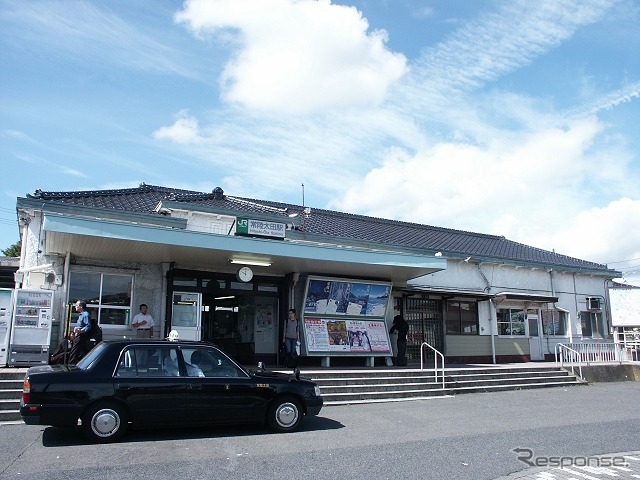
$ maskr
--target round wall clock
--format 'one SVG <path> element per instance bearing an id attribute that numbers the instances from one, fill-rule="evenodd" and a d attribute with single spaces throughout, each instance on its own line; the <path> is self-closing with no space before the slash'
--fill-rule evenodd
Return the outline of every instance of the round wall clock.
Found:
<path id="1" fill-rule="evenodd" d="M 252 269 L 246 266 L 243 266 L 238 270 L 237 275 L 238 280 L 239 280 L 243 282 L 247 282 L 251 281 L 253 277 L 253 273 Z"/>

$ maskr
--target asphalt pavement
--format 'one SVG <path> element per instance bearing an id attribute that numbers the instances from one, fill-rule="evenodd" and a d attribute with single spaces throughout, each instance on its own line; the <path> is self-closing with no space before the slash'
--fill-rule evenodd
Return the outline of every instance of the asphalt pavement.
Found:
<path id="1" fill-rule="evenodd" d="M 639 478 L 640 452 L 640 382 L 619 382 L 567 387 L 459 395 L 438 399 L 391 403 L 325 407 L 319 417 L 305 419 L 301 431 L 290 434 L 274 434 L 257 425 L 233 427 L 136 431 L 127 434 L 119 444 L 91 445 L 73 430 L 21 425 L 0 425 L 0 478 L 40 479 L 55 476 L 70 480 L 187 478 L 191 480 L 214 478 L 299 480 L 303 478 L 360 479 L 424 479 L 489 480 L 502 479 L 622 479 Z M 614 464 L 602 470 L 593 470 L 596 456 L 611 464 L 624 451 L 628 466 Z M 564 459 L 562 465 L 553 466 L 554 459 Z M 567 459 L 575 459 L 578 465 L 568 465 Z"/>

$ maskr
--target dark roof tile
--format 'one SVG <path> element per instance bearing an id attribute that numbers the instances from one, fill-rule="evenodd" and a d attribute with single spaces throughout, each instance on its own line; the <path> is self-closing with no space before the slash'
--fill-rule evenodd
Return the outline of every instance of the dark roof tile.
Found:
<path id="1" fill-rule="evenodd" d="M 608 270 L 605 265 L 578 259 L 518 243 L 499 236 L 469 232 L 452 229 L 313 208 L 308 218 L 303 212 L 303 206 L 255 199 L 226 196 L 220 187 L 209 193 L 149 185 L 143 183 L 137 188 L 110 190 L 63 192 L 45 192 L 38 190 L 28 197 L 54 203 L 61 203 L 145 213 L 153 212 L 158 203 L 163 200 L 185 203 L 187 208 L 209 207 L 244 213 L 267 214 L 286 217 L 291 212 L 299 213 L 303 230 L 306 234 L 342 238 L 376 245 L 385 245 L 391 249 L 395 246 L 432 252 L 441 251 L 444 255 L 463 257 L 470 256 L 488 260 L 529 263 L 589 270 Z"/>

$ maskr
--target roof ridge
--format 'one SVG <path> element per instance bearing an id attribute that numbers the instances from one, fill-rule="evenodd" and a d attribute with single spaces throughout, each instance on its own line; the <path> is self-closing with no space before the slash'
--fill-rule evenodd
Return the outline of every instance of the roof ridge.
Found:
<path id="1" fill-rule="evenodd" d="M 137 187 L 118 189 L 94 190 L 62 191 L 43 191 L 37 188 L 33 194 L 27 194 L 28 198 L 44 199 L 53 198 L 64 198 L 90 196 L 101 196 L 120 195 L 150 192 L 177 193 L 179 192 L 183 194 L 192 193 L 200 193 L 188 190 L 152 185 L 142 183 Z"/>

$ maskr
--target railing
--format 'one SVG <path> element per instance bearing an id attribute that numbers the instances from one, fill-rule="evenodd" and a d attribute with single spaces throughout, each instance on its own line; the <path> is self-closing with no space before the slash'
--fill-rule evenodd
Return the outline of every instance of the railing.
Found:
<path id="1" fill-rule="evenodd" d="M 615 362 L 620 363 L 638 360 L 638 346 L 633 344 L 607 343 L 593 342 L 576 343 L 562 344 L 580 353 L 583 361 L 588 365 L 595 363 L 611 363 Z"/>
<path id="2" fill-rule="evenodd" d="M 444 359 L 444 355 L 432 346 L 426 342 L 422 342 L 420 349 L 420 369 L 423 370 L 424 368 L 423 356 L 424 348 L 422 347 L 428 347 L 435 353 L 434 358 L 434 379 L 435 383 L 438 383 L 438 355 L 442 361 L 442 366 L 441 375 L 442 379 L 441 381 L 443 390 L 445 387 L 445 378 L 444 374 L 445 370 Z"/>
<path id="3" fill-rule="evenodd" d="M 582 357 L 581 353 L 576 350 L 571 348 L 564 344 L 557 344 L 555 348 L 555 356 L 556 364 L 563 368 L 565 362 L 570 363 L 572 374 L 575 375 L 575 364 L 577 363 L 579 371 L 579 378 L 583 380 L 582 369 Z"/>

